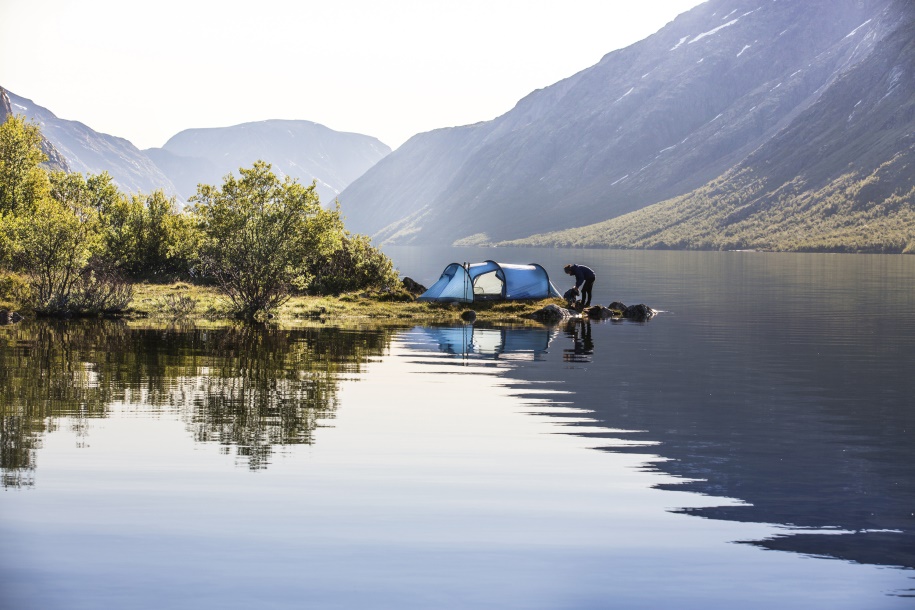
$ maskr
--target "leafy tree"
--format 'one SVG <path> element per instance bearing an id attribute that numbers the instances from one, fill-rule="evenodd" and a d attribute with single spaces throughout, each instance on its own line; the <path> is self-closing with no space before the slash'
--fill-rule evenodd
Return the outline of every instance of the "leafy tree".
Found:
<path id="1" fill-rule="evenodd" d="M 119 192 L 108 172 L 86 177 L 78 173 L 53 172 L 50 176 L 52 198 L 72 207 L 91 211 L 97 215 L 99 238 L 92 254 L 96 265 L 112 269 L 132 278 L 156 279 L 186 274 L 196 254 L 197 238 L 194 221 L 189 215 L 178 212 L 174 198 L 169 198 L 159 189 L 148 195 L 138 194 L 128 197 Z"/>
<path id="2" fill-rule="evenodd" d="M 47 173 L 38 165 L 48 159 L 41 149 L 42 136 L 38 125 L 27 122 L 24 116 L 11 116 L 0 126 L 0 216 L 30 211 L 35 202 L 48 193 Z"/>
<path id="3" fill-rule="evenodd" d="M 232 302 L 239 316 L 249 319 L 260 313 L 266 313 L 284 303 L 294 290 L 305 290 L 312 278 L 308 270 L 315 261 L 339 248 L 344 233 L 339 210 L 325 210 L 321 206 L 313 184 L 305 187 L 288 177 L 281 182 L 272 172 L 270 164 L 258 160 L 250 169 L 241 168 L 239 179 L 231 174 L 225 177 L 221 188 L 201 184 L 192 200 L 196 204 L 194 210 L 204 237 L 201 249 L 201 259 L 207 273 L 212 275 Z"/>
<path id="4" fill-rule="evenodd" d="M 162 190 L 156 190 L 149 196 L 140 195 L 134 196 L 134 205 L 142 209 L 141 222 L 134 230 L 138 235 L 139 246 L 135 262 L 130 270 L 135 277 L 142 276 L 157 278 L 178 275 L 186 275 L 197 256 L 200 238 L 193 217 L 178 211 L 174 198 L 167 198 Z"/>
<path id="5" fill-rule="evenodd" d="M 89 175 L 85 177 L 80 173 L 67 173 L 60 171 L 50 172 L 50 194 L 55 200 L 73 207 L 78 207 L 93 211 L 100 215 L 105 215 L 118 205 L 124 197 L 115 185 L 111 176 L 106 172 L 96 175 Z"/>
<path id="6" fill-rule="evenodd" d="M 38 166 L 47 158 L 41 150 L 41 136 L 39 126 L 28 123 L 23 116 L 9 116 L 0 127 L 0 268 L 10 266 L 12 253 L 15 249 L 15 236 L 12 225 L 16 215 L 28 213 L 36 201 L 47 195 L 48 183 L 46 172 Z"/>
<path id="7" fill-rule="evenodd" d="M 99 215 L 101 239 L 100 257 L 127 275 L 134 278 L 158 279 L 180 275 L 186 275 L 196 255 L 198 237 L 193 217 L 179 212 L 173 198 L 169 198 L 159 189 L 149 195 L 136 194 L 129 198 L 123 196 L 101 209 Z"/>
<path id="8" fill-rule="evenodd" d="M 33 307 L 40 313 L 56 314 L 71 311 L 81 279 L 81 272 L 85 269 L 96 241 L 94 214 L 83 209 L 70 207 L 47 196 L 35 202 L 33 214 L 16 216 L 11 224 L 15 238 L 14 257 L 19 267 L 31 277 Z"/>

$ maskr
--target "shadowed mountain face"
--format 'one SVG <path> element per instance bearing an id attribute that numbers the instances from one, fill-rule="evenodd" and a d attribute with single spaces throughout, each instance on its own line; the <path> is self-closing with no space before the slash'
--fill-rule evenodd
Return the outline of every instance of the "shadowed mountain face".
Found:
<path id="1" fill-rule="evenodd" d="M 296 178 L 306 186 L 316 179 L 318 193 L 323 203 L 327 204 L 333 201 L 345 187 L 390 152 L 390 148 L 375 138 L 359 134 L 338 132 L 316 123 L 298 120 L 270 120 L 220 128 L 186 130 L 174 136 L 161 149 L 150 149 L 145 152 L 175 184 L 180 195 L 186 199 L 194 195 L 198 183 L 221 184 L 223 177 L 241 167 L 251 167 L 256 160 L 263 160 L 271 164 L 275 173 Z"/>
<path id="2" fill-rule="evenodd" d="M 803 112 L 725 175 L 685 195 L 621 217 L 585 227 L 539 235 L 521 241 L 528 245 L 559 245 L 650 248 L 755 249 L 869 252 L 915 252 L 915 174 L 911 169 L 915 155 L 915 5 L 898 1 L 883 13 L 887 20 L 899 24 L 863 59 L 847 70 Z"/>
<path id="3" fill-rule="evenodd" d="M 351 227 L 388 243 L 489 243 L 604 221 L 693 190 L 726 173 L 781 132 L 833 88 L 842 84 L 844 74 L 883 51 L 886 37 L 904 25 L 903 4 L 888 0 L 783 2 L 767 0 L 711 0 L 682 15 L 654 35 L 627 48 L 608 54 L 598 64 L 521 100 L 514 109 L 493 121 L 417 135 L 347 188 L 340 198 Z M 847 170 L 848 155 L 833 158 L 820 172 L 835 177 Z"/>

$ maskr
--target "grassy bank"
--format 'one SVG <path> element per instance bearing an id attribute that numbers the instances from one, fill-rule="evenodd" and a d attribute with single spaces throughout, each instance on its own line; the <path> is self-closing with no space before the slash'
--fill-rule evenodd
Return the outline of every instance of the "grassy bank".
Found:
<path id="1" fill-rule="evenodd" d="M 333 323 L 403 321 L 434 323 L 460 322 L 462 313 L 473 309 L 478 320 L 507 322 L 526 320 L 525 316 L 551 303 L 560 304 L 561 300 L 553 299 L 530 302 L 510 302 L 462 304 L 445 304 L 391 300 L 390 296 L 382 294 L 350 293 L 337 296 L 298 296 L 292 298 L 277 311 L 271 321 L 279 323 L 296 323 L 306 321 L 321 321 Z M 219 320 L 232 317 L 230 303 L 214 288 L 181 283 L 167 284 L 138 284 L 134 286 L 134 297 L 127 316 L 138 318 Z"/>

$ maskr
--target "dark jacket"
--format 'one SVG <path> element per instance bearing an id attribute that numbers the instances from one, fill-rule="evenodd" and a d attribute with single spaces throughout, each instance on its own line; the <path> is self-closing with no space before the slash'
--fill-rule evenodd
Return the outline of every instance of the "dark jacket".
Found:
<path id="1" fill-rule="evenodd" d="M 570 270 L 574 273 L 576 282 L 575 283 L 576 288 L 577 288 L 583 285 L 585 281 L 590 280 L 592 281 L 596 279 L 595 273 L 588 267 L 581 265 L 572 265 Z"/>

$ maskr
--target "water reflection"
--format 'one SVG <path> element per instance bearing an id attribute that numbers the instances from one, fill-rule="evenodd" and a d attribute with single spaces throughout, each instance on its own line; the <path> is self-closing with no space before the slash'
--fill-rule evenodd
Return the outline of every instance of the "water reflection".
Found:
<path id="1" fill-rule="evenodd" d="M 542 360 L 557 333 L 554 329 L 540 326 L 528 327 L 494 326 L 482 323 L 472 325 L 425 327 L 417 329 L 438 347 L 439 351 L 446 354 L 467 357 L 473 356 L 494 359 L 513 359 Z"/>
<path id="2" fill-rule="evenodd" d="M 594 345 L 592 336 L 591 321 L 577 319 L 568 322 L 565 328 L 565 333 L 572 341 L 572 348 L 567 348 L 563 350 L 563 360 L 567 362 L 586 363 L 591 361 L 594 351 Z"/>
<path id="3" fill-rule="evenodd" d="M 33 485 L 36 456 L 42 437 L 64 423 L 83 436 L 88 418 L 106 417 L 114 403 L 141 404 L 178 412 L 198 441 L 218 443 L 254 470 L 266 467 L 276 446 L 311 443 L 319 422 L 333 418 L 337 405 L 337 384 L 342 375 L 358 372 L 366 359 L 384 353 L 391 331 L 349 332 L 339 329 L 303 329 L 291 330 L 245 325 L 214 329 L 174 326 L 163 328 L 133 328 L 124 323 L 105 321 L 39 321 L 6 328 L 0 335 L 0 465 L 3 487 Z"/>
<path id="4" fill-rule="evenodd" d="M 680 484 L 661 484 L 657 488 L 739 500 L 701 508 L 673 509 L 679 513 L 707 519 L 779 525 L 783 532 L 771 538 L 743 541 L 757 547 L 872 564 L 915 568 L 915 379 L 902 353 L 913 353 L 912 325 L 902 316 L 865 320 L 852 316 L 805 323 L 750 311 L 720 311 L 711 319 L 663 318 L 645 326 L 596 324 L 567 328 L 564 336 L 574 344 L 562 350 L 563 362 L 588 362 L 587 367 L 521 366 L 506 370 L 506 375 L 522 382 L 575 389 L 570 403 L 593 418 L 580 424 L 584 435 L 607 439 L 608 452 L 646 454 L 646 446 L 619 444 L 614 430 L 630 430 L 627 440 L 653 444 L 645 469 L 681 479 Z M 836 334 L 822 329 L 835 326 L 841 330 Z M 575 435 L 578 423 L 567 427 Z"/>

